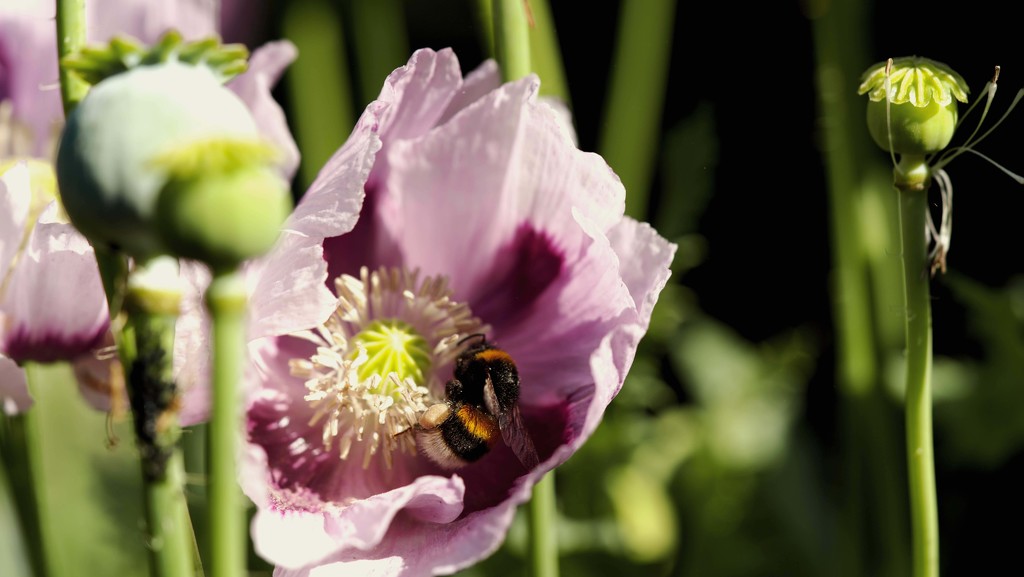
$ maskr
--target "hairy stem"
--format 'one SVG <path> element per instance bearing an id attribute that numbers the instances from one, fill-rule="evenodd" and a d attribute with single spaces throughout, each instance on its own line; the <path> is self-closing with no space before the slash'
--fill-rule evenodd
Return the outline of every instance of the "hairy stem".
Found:
<path id="1" fill-rule="evenodd" d="M 56 8 L 58 56 L 62 58 L 79 50 L 86 43 L 85 0 L 58 0 Z M 64 67 L 60 67 L 59 75 L 62 99 L 65 115 L 68 115 L 85 95 L 88 89 L 87 84 L 82 80 L 69 73 Z"/>
<path id="2" fill-rule="evenodd" d="M 133 273 L 128 286 L 125 304 L 125 325 L 119 340 L 119 354 L 126 371 L 126 378 L 142 472 L 145 509 L 148 533 L 148 546 L 153 574 L 158 577 L 192 577 L 195 573 L 194 543 L 184 492 L 184 476 L 183 459 L 179 445 L 180 431 L 177 413 L 179 401 L 177 388 L 173 378 L 173 350 L 175 325 L 181 294 L 176 284 L 169 287 L 150 283 L 150 277 L 143 276 L 149 271 L 144 264 Z M 169 267 L 168 274 L 176 275 L 176 263 L 164 261 Z"/>

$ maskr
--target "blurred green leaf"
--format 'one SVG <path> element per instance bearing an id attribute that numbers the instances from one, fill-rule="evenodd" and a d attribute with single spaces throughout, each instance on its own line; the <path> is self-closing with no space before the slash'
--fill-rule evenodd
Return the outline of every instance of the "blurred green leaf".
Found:
<path id="1" fill-rule="evenodd" d="M 148 562 L 143 524 L 140 466 L 131 440 L 133 436 L 128 422 L 114 423 L 112 431 L 119 442 L 111 446 L 106 415 L 87 406 L 78 391 L 70 369 L 63 365 L 33 368 L 30 377 L 36 403 L 31 410 L 38 411 L 39 437 L 42 466 L 35 481 L 45 496 L 44 533 L 50 546 L 51 577 L 79 577 L 87 575 L 113 575 L 127 577 L 148 575 Z"/>
<path id="2" fill-rule="evenodd" d="M 13 499 L 2 460 L 0 460 L 0 575 L 12 577 L 29 576 L 31 569 L 22 527 L 18 517 L 18 512 Z"/>
<path id="3" fill-rule="evenodd" d="M 699 105 L 692 114 L 667 132 L 661 159 L 661 171 L 663 175 L 663 185 L 657 208 L 653 213 L 653 224 L 664 237 L 674 239 L 697 232 L 699 219 L 704 212 L 714 190 L 714 177 L 718 159 L 718 140 L 715 130 L 715 118 L 713 105 L 705 102 Z"/>
<path id="4" fill-rule="evenodd" d="M 758 345 L 747 342 L 723 325 L 708 318 L 691 323 L 681 332 L 670 353 L 678 372 L 683 376 L 699 407 L 702 427 L 707 449 L 723 466 L 755 470 L 775 462 L 783 453 L 789 431 L 797 414 L 804 387 L 813 367 L 816 349 L 807 335 L 797 331 Z"/>
<path id="5" fill-rule="evenodd" d="M 1024 279 L 1018 279 L 1003 288 L 991 288 L 951 272 L 946 278 L 946 282 L 966 308 L 970 328 L 982 346 L 985 356 L 978 362 L 963 361 L 958 367 L 966 392 L 956 401 L 938 404 L 935 411 L 937 424 L 945 434 L 944 438 L 953 459 L 976 466 L 997 467 L 1024 446 L 1024 358 Z"/>

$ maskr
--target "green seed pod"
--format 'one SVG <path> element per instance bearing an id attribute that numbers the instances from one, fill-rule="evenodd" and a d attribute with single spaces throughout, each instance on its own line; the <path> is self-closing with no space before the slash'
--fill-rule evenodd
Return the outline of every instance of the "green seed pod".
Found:
<path id="1" fill-rule="evenodd" d="M 865 72 L 858 93 L 869 95 L 867 114 L 868 129 L 875 142 L 884 150 L 903 155 L 921 156 L 943 150 L 952 139 L 958 118 L 957 102 L 967 102 L 968 87 L 961 77 L 944 64 L 921 57 L 905 57 L 874 65 Z"/>
<path id="2" fill-rule="evenodd" d="M 157 158 L 155 163 L 168 171 L 168 180 L 158 196 L 156 215 L 157 230 L 171 255 L 202 261 L 216 271 L 231 271 L 243 261 L 267 253 L 278 238 L 281 226 L 290 213 L 292 206 L 289 187 L 270 162 L 274 151 L 259 141 L 212 140 L 189 144 Z"/>
<path id="3" fill-rule="evenodd" d="M 121 249 L 132 256 L 146 258 L 166 251 L 154 221 L 158 194 L 168 180 L 167 168 L 152 161 L 157 156 L 186 143 L 215 138 L 258 139 L 257 127 L 245 104 L 232 92 L 224 87 L 209 68 L 171 61 L 148 66 L 138 66 L 97 83 L 69 117 L 59 145 L 57 157 L 57 177 L 63 204 L 72 222 L 92 243 Z"/>

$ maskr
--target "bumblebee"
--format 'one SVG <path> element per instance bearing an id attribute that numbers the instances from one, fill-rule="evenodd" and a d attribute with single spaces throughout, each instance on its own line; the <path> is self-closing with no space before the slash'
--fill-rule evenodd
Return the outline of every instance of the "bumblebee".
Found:
<path id="1" fill-rule="evenodd" d="M 416 431 L 417 445 L 423 454 L 445 469 L 456 469 L 478 460 L 494 446 L 500 436 L 529 471 L 538 465 L 539 459 L 533 443 L 523 423 L 518 406 L 520 383 L 517 368 L 511 356 L 505 351 L 488 342 L 484 334 L 472 334 L 459 343 L 475 338 L 481 339 L 462 352 L 456 360 L 452 378 L 445 386 L 446 401 L 429 407 L 421 416 Z"/>

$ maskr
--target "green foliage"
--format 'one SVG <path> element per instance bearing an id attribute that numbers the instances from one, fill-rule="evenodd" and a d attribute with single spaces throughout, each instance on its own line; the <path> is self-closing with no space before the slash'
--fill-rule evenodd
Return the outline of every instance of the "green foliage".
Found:
<path id="1" fill-rule="evenodd" d="M 1006 287 L 998 288 L 987 287 L 964 276 L 949 274 L 947 281 L 957 298 L 963 302 L 967 310 L 969 325 L 985 351 L 981 360 L 956 360 L 956 384 L 962 392 L 958 398 L 936 406 L 936 419 L 953 458 L 959 462 L 975 467 L 997 468 L 1024 448 L 1024 420 L 1020 417 L 1024 409 L 1024 280 L 1017 278 Z"/>

